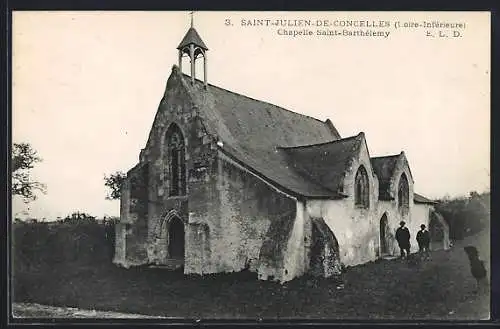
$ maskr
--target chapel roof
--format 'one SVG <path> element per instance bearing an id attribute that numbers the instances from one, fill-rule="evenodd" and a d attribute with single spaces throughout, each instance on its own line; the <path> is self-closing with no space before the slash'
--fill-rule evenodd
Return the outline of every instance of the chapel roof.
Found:
<path id="1" fill-rule="evenodd" d="M 419 194 L 415 193 L 414 194 L 414 201 L 415 203 L 430 204 L 436 204 L 437 202 L 431 200 Z"/>
<path id="2" fill-rule="evenodd" d="M 280 148 L 283 152 L 287 154 L 288 162 L 297 171 L 311 180 L 339 194 L 343 194 L 343 179 L 352 161 L 358 154 L 363 137 L 361 132 L 359 135 L 319 144 L 292 147 Z"/>
<path id="3" fill-rule="evenodd" d="M 199 114 L 208 130 L 217 136 L 223 145 L 220 149 L 234 160 L 256 172 L 264 178 L 279 186 L 289 193 L 300 196 L 322 198 L 340 198 L 344 196 L 336 190 L 337 182 L 327 183 L 317 179 L 325 174 L 328 159 L 341 170 L 342 166 L 330 155 L 337 152 L 340 157 L 344 141 L 333 143 L 341 137 L 338 132 L 329 120 L 323 121 L 285 109 L 276 105 L 254 99 L 210 84 L 205 90 L 202 81 L 195 79 L 195 84 L 191 85 L 189 76 L 181 74 L 184 85 L 200 108 Z M 316 159 L 323 159 L 317 168 L 305 165 L 305 155 L 316 154 Z M 337 175 L 336 170 L 330 169 L 332 178 Z M 330 152 L 327 157 L 319 153 L 325 150 Z M 300 146 L 301 150 L 287 149 Z M 318 170 L 321 166 L 321 172 L 313 173 L 312 170 Z"/>
<path id="4" fill-rule="evenodd" d="M 292 146 L 323 143 L 338 139 L 340 136 L 335 128 L 324 121 L 286 109 L 276 105 L 227 90 L 209 83 L 208 92 L 212 97 L 205 99 L 204 107 L 210 107 L 210 109 L 224 125 L 232 136 L 224 136 L 228 139 L 236 139 L 237 143 L 243 147 L 250 149 L 260 148 L 267 149 L 277 146 Z M 200 91 L 203 86 L 203 82 L 196 78 L 195 83 Z M 183 74 L 185 81 L 189 82 L 191 77 Z"/>
<path id="5" fill-rule="evenodd" d="M 206 85 L 198 79 L 194 79 L 194 85 L 190 76 L 184 74 L 174 65 L 167 86 L 167 92 L 172 84 L 181 84 L 191 98 L 197 114 L 202 120 L 205 130 L 220 141 L 219 150 L 254 174 L 280 188 L 284 191 L 298 197 L 324 198 L 335 199 L 347 197 L 342 190 L 345 173 L 364 139 L 363 133 L 343 139 L 330 120 L 322 121 L 315 118 L 294 112 L 273 104 L 230 91 L 211 84 Z M 379 199 L 391 200 L 389 191 L 390 181 L 398 160 L 405 153 L 401 154 L 370 158 L 373 170 L 379 180 Z M 433 203 L 433 201 L 415 193 L 414 201 L 418 203 Z"/>

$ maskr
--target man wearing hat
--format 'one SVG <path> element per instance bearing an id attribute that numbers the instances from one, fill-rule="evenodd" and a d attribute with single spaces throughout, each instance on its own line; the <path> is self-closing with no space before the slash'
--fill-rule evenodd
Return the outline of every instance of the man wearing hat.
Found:
<path id="1" fill-rule="evenodd" d="M 396 231 L 396 239 L 398 243 L 401 253 L 401 258 L 404 258 L 409 256 L 410 252 L 410 233 L 407 227 L 405 227 L 405 223 L 406 222 L 402 221 L 400 222 L 400 226 Z"/>
<path id="2" fill-rule="evenodd" d="M 416 239 L 418 243 L 420 253 L 424 253 L 426 258 L 430 257 L 429 256 L 430 232 L 429 234 L 429 232 L 424 224 L 420 225 L 421 230 L 417 233 Z"/>

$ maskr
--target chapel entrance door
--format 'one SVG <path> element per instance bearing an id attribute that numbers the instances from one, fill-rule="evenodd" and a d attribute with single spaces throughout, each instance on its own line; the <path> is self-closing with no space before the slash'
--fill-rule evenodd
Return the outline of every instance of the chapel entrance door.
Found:
<path id="1" fill-rule="evenodd" d="M 388 224 L 387 213 L 386 215 L 385 212 L 380 221 L 380 255 L 381 257 L 386 256 L 389 254 L 388 231 L 389 229 Z"/>
<path id="2" fill-rule="evenodd" d="M 185 238 L 184 225 L 178 217 L 174 217 L 171 221 L 169 227 L 169 241 L 168 248 L 169 258 L 174 259 L 183 260 L 184 258 Z"/>

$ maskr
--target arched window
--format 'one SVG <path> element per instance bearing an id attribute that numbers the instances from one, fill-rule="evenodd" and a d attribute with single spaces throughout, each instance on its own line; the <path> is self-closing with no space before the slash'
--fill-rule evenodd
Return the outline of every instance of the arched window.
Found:
<path id="1" fill-rule="evenodd" d="M 401 214 L 406 216 L 409 212 L 409 186 L 407 178 L 405 173 L 403 173 L 400 178 L 398 186 L 398 208 Z"/>
<path id="2" fill-rule="evenodd" d="M 185 151 L 184 137 L 178 125 L 172 124 L 169 128 L 166 134 L 166 160 L 168 171 L 169 193 L 170 196 L 186 195 L 186 174 Z"/>
<path id="3" fill-rule="evenodd" d="M 368 176 L 366 170 L 364 166 L 360 166 L 355 176 L 355 205 L 360 207 L 367 208 L 369 207 L 369 183 Z"/>

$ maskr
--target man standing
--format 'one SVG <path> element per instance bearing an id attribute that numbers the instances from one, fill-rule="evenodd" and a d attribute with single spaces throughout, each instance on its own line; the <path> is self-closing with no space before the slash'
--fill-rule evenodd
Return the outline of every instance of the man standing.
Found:
<path id="1" fill-rule="evenodd" d="M 419 252 L 424 255 L 427 260 L 429 256 L 430 234 L 428 230 L 426 230 L 426 227 L 423 223 L 421 226 L 420 225 L 421 229 L 417 234 L 416 239 L 418 243 L 419 247 Z"/>
<path id="2" fill-rule="evenodd" d="M 396 231 L 396 239 L 398 243 L 401 253 L 401 258 L 404 258 L 409 256 L 410 252 L 410 233 L 407 227 L 405 227 L 405 223 L 406 222 L 402 221 L 400 222 L 400 226 Z"/>

